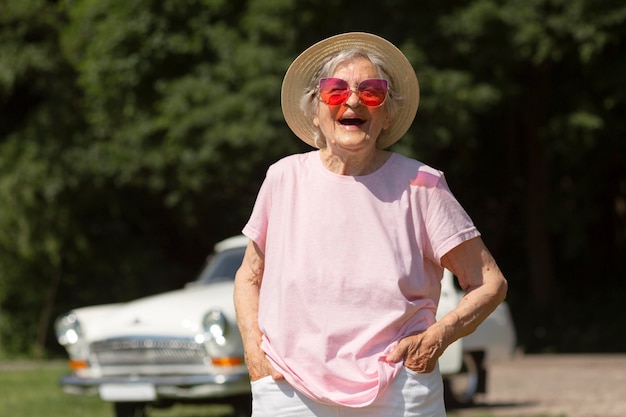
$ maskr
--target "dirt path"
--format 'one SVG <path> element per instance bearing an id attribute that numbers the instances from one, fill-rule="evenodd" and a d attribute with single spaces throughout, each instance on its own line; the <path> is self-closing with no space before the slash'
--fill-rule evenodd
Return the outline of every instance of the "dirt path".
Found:
<path id="1" fill-rule="evenodd" d="M 488 385 L 488 394 L 479 400 L 477 406 L 467 409 L 454 411 L 461 416 L 468 416 L 481 412 L 501 416 L 532 417 L 539 415 L 559 417 L 626 417 L 626 355 L 525 355 L 506 363 L 492 364 Z"/>

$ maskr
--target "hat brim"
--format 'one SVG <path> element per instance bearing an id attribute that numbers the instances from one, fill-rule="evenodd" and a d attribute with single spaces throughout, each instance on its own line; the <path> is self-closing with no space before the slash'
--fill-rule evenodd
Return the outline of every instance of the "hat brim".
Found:
<path id="1" fill-rule="evenodd" d="M 386 135 L 378 139 L 377 147 L 382 149 L 390 146 L 401 138 L 407 132 L 414 120 L 419 103 L 419 85 L 414 69 L 404 54 L 394 45 L 388 41 L 376 35 L 360 32 L 352 32 L 329 37 L 313 45 L 300 54 L 288 68 L 283 81 L 281 93 L 281 104 L 284 117 L 291 130 L 303 141 L 313 147 L 317 147 L 314 142 L 314 136 L 317 129 L 310 118 L 306 116 L 300 106 L 300 101 L 311 80 L 319 70 L 324 60 L 329 56 L 343 50 L 356 48 L 375 53 L 383 58 L 395 89 L 402 97 L 402 102 L 399 110 L 391 122 Z"/>

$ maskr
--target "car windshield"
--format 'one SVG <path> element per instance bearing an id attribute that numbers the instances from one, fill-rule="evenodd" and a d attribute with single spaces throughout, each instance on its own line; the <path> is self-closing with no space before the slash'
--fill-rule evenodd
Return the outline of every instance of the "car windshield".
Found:
<path id="1" fill-rule="evenodd" d="M 234 280 L 235 274 L 242 262 L 245 250 L 245 247 L 240 247 L 236 248 L 228 249 L 218 253 L 212 257 L 202 272 L 196 282 L 201 285 L 206 285 L 213 282 L 228 280 Z"/>

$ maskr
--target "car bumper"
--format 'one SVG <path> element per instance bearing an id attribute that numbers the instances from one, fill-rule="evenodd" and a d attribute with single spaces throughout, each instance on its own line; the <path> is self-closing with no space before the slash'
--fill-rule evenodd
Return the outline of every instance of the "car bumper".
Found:
<path id="1" fill-rule="evenodd" d="M 99 395 L 104 401 L 157 401 L 161 399 L 174 400 L 206 400 L 230 397 L 250 393 L 250 385 L 248 373 L 240 374 L 218 375 L 155 376 L 138 376 L 134 377 L 122 376 L 113 376 L 98 378 L 84 378 L 73 375 L 67 375 L 62 377 L 59 382 L 66 393 L 84 395 Z"/>

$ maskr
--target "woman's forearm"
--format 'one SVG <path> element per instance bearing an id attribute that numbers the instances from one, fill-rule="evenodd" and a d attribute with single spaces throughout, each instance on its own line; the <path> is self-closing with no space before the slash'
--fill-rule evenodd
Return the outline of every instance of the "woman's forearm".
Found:
<path id="1" fill-rule="evenodd" d="M 245 270 L 245 266 L 242 266 L 237 273 L 234 285 L 234 302 L 237 318 L 237 322 L 244 346 L 247 349 L 249 343 L 260 344 L 261 332 L 258 326 L 258 309 L 259 289 Z"/>
<path id="2" fill-rule="evenodd" d="M 465 294 L 456 307 L 438 321 L 446 327 L 446 342 L 450 343 L 473 332 L 497 307 L 506 297 L 508 286 L 507 282 L 494 259 L 480 238 L 476 238 L 461 245 L 452 251 L 442 259 L 442 264 L 457 276 Z"/>
<path id="3" fill-rule="evenodd" d="M 466 289 L 466 293 L 456 307 L 439 320 L 439 324 L 445 326 L 446 330 L 446 345 L 450 344 L 458 339 L 468 335 L 475 331 L 478 326 L 489 316 L 506 297 L 507 289 L 507 282 L 499 271 L 495 272 L 498 276 L 491 277 L 485 276 L 485 283 L 475 288 L 470 288 Z"/>
<path id="4" fill-rule="evenodd" d="M 236 274 L 234 284 L 234 303 L 238 325 L 246 353 L 254 349 L 258 349 L 261 342 L 261 332 L 258 325 L 258 311 L 260 286 L 262 281 L 263 267 L 263 260 L 257 246 L 250 240 L 245 252 L 242 264 Z"/>
<path id="5" fill-rule="evenodd" d="M 262 333 L 258 324 L 259 295 L 264 269 L 263 257 L 257 245 L 251 241 L 248 245 L 242 264 L 235 276 L 234 289 L 234 302 L 238 325 L 244 348 L 244 356 L 252 382 L 270 374 L 274 379 L 281 379 L 282 375 L 271 367 L 261 347 Z"/>

